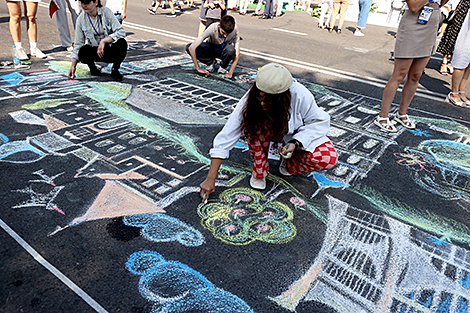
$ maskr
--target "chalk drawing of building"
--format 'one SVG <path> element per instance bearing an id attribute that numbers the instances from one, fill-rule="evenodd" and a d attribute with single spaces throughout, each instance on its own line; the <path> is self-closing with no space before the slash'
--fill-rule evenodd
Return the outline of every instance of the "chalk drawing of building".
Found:
<path id="1" fill-rule="evenodd" d="M 322 248 L 315 261 L 306 274 L 281 295 L 271 299 L 285 308 L 294 311 L 301 301 L 316 301 L 327 305 L 339 312 L 459 312 L 467 312 L 470 299 L 470 252 L 462 248 L 436 238 L 418 229 L 383 215 L 379 215 L 358 209 L 328 195 L 330 210 L 327 230 Z"/>
<path id="2" fill-rule="evenodd" d="M 398 133 L 383 133 L 373 123 L 380 110 L 380 103 L 373 104 L 371 101 L 360 96 L 349 99 L 340 98 L 336 96 L 328 95 L 314 94 L 316 100 L 319 107 L 325 110 L 331 116 L 331 125 L 330 130 L 327 136 L 332 140 L 339 154 L 338 163 L 333 170 L 325 173 L 328 178 L 336 181 L 339 179 L 344 183 L 351 184 L 358 179 L 365 178 L 370 170 L 376 165 L 380 164 L 378 160 L 390 145 L 397 145 L 395 140 L 404 130 L 404 128 L 398 128 Z"/>

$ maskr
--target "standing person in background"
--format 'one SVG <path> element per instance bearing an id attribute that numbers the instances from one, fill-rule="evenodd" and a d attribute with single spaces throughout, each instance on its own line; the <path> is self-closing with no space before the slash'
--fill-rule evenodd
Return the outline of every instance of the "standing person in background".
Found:
<path id="1" fill-rule="evenodd" d="M 246 15 L 249 2 L 251 1 L 247 0 L 240 0 L 239 3 L 239 14 L 242 15 Z"/>
<path id="2" fill-rule="evenodd" d="M 114 14 L 118 20 L 121 25 L 123 23 L 122 22 L 127 16 L 126 12 L 127 8 L 127 0 L 107 0 L 105 6 L 111 10 Z"/>
<path id="3" fill-rule="evenodd" d="M 203 7 L 206 11 L 205 12 L 206 26 L 205 24 L 206 29 L 212 24 L 218 22 L 220 22 L 222 16 L 222 12 L 226 9 L 226 4 L 225 0 L 206 0 L 204 3 Z"/>
<path id="4" fill-rule="evenodd" d="M 200 15 L 199 16 L 200 22 L 198 30 L 198 37 L 205 31 L 206 27 L 206 19 L 205 15 L 206 13 L 206 9 L 204 9 L 204 6 L 205 0 L 202 0 L 201 5 Z"/>
<path id="5" fill-rule="evenodd" d="M 443 6 L 448 0 L 436 0 L 431 3 L 426 0 L 406 0 L 407 7 L 403 16 L 400 21 L 397 33 L 394 56 L 395 56 L 394 67 L 392 75 L 384 89 L 383 93 L 380 113 L 374 121 L 375 125 L 385 132 L 397 132 L 396 128 L 389 120 L 389 112 L 397 90 L 400 84 L 406 77 L 406 81 L 403 87 L 399 109 L 393 120 L 397 123 L 409 129 L 414 129 L 416 124 L 407 116 L 407 110 L 415 93 L 418 86 L 419 80 L 430 58 L 433 53 L 437 37 L 440 11 L 439 6 L 442 1 Z M 421 16 L 421 11 L 425 12 L 426 22 Z"/>
<path id="6" fill-rule="evenodd" d="M 80 12 L 80 5 L 78 0 L 55 0 L 59 7 L 59 9 L 55 12 L 57 25 L 62 46 L 68 51 L 71 52 L 73 51 L 72 43 L 72 39 L 68 23 L 67 14 L 67 6 L 70 12 L 74 29 L 76 25 L 76 21 Z"/>
<path id="7" fill-rule="evenodd" d="M 469 1 L 461 0 L 450 0 L 444 7 L 450 7 L 450 10 L 456 10 L 456 14 L 454 19 L 452 23 L 448 24 L 437 48 L 437 52 L 443 54 L 443 60 L 441 66 L 440 72 L 444 75 L 453 73 L 453 69 L 450 64 L 454 50 L 455 44 L 468 10 L 470 3 Z"/>
<path id="8" fill-rule="evenodd" d="M 326 24 L 329 24 L 332 13 L 333 5 L 333 0 L 322 0 L 321 4 L 320 5 L 320 15 L 318 27 L 322 29 L 325 29 L 325 19 L 326 13 L 328 10 L 328 14 Z"/>
<path id="9" fill-rule="evenodd" d="M 121 81 L 123 77 L 119 70 L 120 66 L 127 54 L 127 43 L 125 39 L 126 33 L 122 26 L 118 21 L 111 10 L 101 5 L 100 0 L 80 0 L 82 9 L 82 13 L 78 16 L 75 34 L 75 38 L 72 55 L 72 64 L 68 75 L 71 79 L 75 78 L 76 67 L 79 61 L 89 66 L 91 76 L 101 76 L 101 71 L 96 67 L 95 62 L 100 62 L 113 63 L 111 77 L 117 81 Z"/>
<path id="10" fill-rule="evenodd" d="M 467 3 L 459 6 L 457 14 L 462 15 L 464 14 L 465 17 L 456 40 L 451 64 L 453 68 L 451 91 L 446 98 L 446 102 L 461 107 L 466 107 L 470 106 L 470 102 L 465 94 L 466 85 L 470 75 L 470 13 L 468 0 L 461 0 Z"/>
<path id="11" fill-rule="evenodd" d="M 21 38 L 21 19 L 22 13 L 21 4 L 23 4 L 24 14 L 26 21 L 26 29 L 28 34 L 30 45 L 30 53 L 32 57 L 41 58 L 46 58 L 46 56 L 37 46 L 37 26 L 36 19 L 38 4 L 39 0 L 35 0 L 13 1 L 7 0 L 7 5 L 10 17 L 9 20 L 9 24 L 10 32 L 16 48 L 17 55 L 20 60 L 27 60 L 28 57 L 22 45 Z"/>
<path id="12" fill-rule="evenodd" d="M 213 147 L 210 151 L 211 161 L 210 167 L 207 177 L 200 185 L 200 194 L 204 202 L 214 192 L 216 179 L 223 160 L 228 158 L 230 151 L 243 135 L 247 138 L 250 154 L 254 160 L 250 182 L 252 188 L 262 190 L 266 188 L 266 178 L 269 170 L 268 155 L 270 146 L 280 144 L 279 153 L 281 160 L 279 168 L 279 173 L 284 176 L 298 175 L 304 173 L 330 169 L 336 164 L 338 157 L 337 152 L 327 136 L 330 126 L 330 116 L 318 107 L 312 94 L 308 89 L 293 79 L 289 71 L 282 65 L 271 63 L 264 66 L 258 71 L 256 80 L 247 93 L 241 98 L 226 124 L 213 141 Z"/>
<path id="13" fill-rule="evenodd" d="M 373 0 L 359 0 L 359 11 L 358 20 L 354 34 L 356 36 L 364 36 L 364 33 L 362 33 L 362 30 L 366 28 L 366 25 L 367 21 L 370 11 Z"/>
<path id="14" fill-rule="evenodd" d="M 274 17 L 273 4 L 273 0 L 265 0 L 265 5 L 264 12 L 263 16 L 260 17 L 260 19 L 271 19 Z M 262 3 L 262 0 L 258 0 L 261 1 Z"/>
<path id="15" fill-rule="evenodd" d="M 253 12 L 252 16 L 259 16 L 261 15 L 260 12 L 263 2 L 263 0 L 258 0 L 257 6 L 254 13 Z"/>
<path id="16" fill-rule="evenodd" d="M 147 10 L 150 14 L 155 15 L 158 9 L 161 4 L 162 0 L 156 0 L 158 1 L 153 0 L 151 8 L 148 8 Z M 168 0 L 168 5 L 169 3 L 171 13 L 168 15 L 166 16 L 169 17 L 176 17 L 176 14 L 174 5 L 172 0 Z M 180 12 L 182 12 L 184 11 L 183 7 L 184 3 L 182 0 L 180 0 L 178 5 L 179 7 Z"/>
<path id="17" fill-rule="evenodd" d="M 341 34 L 342 28 L 343 23 L 348 9 L 350 0 L 334 0 L 333 5 L 333 10 L 331 20 L 329 24 L 328 29 L 331 33 L 335 24 L 337 15 L 340 10 L 340 17 L 337 30 L 337 34 Z"/>

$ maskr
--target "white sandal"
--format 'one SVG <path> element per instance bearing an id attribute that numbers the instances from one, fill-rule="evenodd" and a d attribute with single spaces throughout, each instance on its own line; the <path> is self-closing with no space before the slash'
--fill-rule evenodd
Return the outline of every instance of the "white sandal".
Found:
<path id="1" fill-rule="evenodd" d="M 386 118 L 380 117 L 382 116 L 377 116 L 373 123 L 377 126 L 383 131 L 385 132 L 389 132 L 393 133 L 397 132 L 397 130 L 395 126 L 391 123 L 388 117 Z M 387 123 L 380 123 L 382 122 L 386 121 L 385 122 Z"/>
<path id="2" fill-rule="evenodd" d="M 415 129 L 416 127 L 415 123 L 410 119 L 409 118 L 407 114 L 401 115 L 398 113 L 397 113 L 394 118 L 393 120 L 398 123 L 399 123 L 406 128 L 411 129 Z"/>
<path id="3" fill-rule="evenodd" d="M 468 101 L 463 101 L 463 102 L 466 106 L 470 105 L 470 100 L 466 100 Z M 460 97 L 460 93 L 461 94 L 465 95 L 465 91 L 459 91 L 458 93 Z"/>
<path id="4" fill-rule="evenodd" d="M 458 92 L 450 92 L 447 96 L 445 100 L 446 103 L 449 103 L 459 107 L 465 107 L 465 103 L 462 101 L 456 101 L 450 98 L 451 95 L 457 95 L 460 93 Z"/>

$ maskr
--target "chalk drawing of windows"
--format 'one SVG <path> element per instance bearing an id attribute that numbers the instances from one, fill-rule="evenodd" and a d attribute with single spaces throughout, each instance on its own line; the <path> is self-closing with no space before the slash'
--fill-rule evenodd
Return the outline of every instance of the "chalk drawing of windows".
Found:
<path id="1" fill-rule="evenodd" d="M 100 141 L 96 143 L 95 144 L 96 147 L 105 147 L 115 143 L 113 140 L 109 139 L 105 139 L 105 140 Z"/>
<path id="2" fill-rule="evenodd" d="M 328 195 L 330 209 L 327 230 L 321 250 L 309 270 L 280 295 L 271 299 L 286 309 L 294 311 L 301 301 L 315 301 L 331 307 L 339 312 L 391 312 L 395 313 L 438 312 L 446 312 L 453 313 L 468 312 L 468 299 L 470 299 L 470 252 L 448 242 L 440 240 L 418 229 L 383 215 L 374 214 L 354 207 Z M 381 236 L 371 236 L 375 233 Z M 369 230 L 364 232 L 357 230 Z"/>
<path id="3" fill-rule="evenodd" d="M 112 147 L 108 149 L 107 148 L 107 153 L 111 154 L 115 154 L 120 152 L 126 149 L 126 147 L 121 145 L 116 145 Z"/>
<path id="4" fill-rule="evenodd" d="M 140 137 L 136 137 L 138 138 L 131 139 L 128 143 L 131 145 L 137 145 L 143 143 L 147 141 L 147 139 Z"/>
<path id="5" fill-rule="evenodd" d="M 122 140 L 127 140 L 132 138 L 136 136 L 134 133 L 130 132 L 126 132 L 126 133 L 119 135 L 118 138 Z"/>
<path id="6" fill-rule="evenodd" d="M 130 123 L 126 120 L 122 118 L 115 118 L 110 120 L 96 124 L 95 125 L 96 128 L 104 130 L 107 130 L 117 128 L 128 124 Z"/>

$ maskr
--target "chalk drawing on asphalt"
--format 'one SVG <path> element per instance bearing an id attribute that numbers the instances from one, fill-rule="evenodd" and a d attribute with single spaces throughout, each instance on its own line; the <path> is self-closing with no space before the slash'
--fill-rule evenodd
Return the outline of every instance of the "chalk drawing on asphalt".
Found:
<path id="1" fill-rule="evenodd" d="M 466 209 L 470 211 L 470 145 L 465 144 L 448 140 L 427 140 L 420 143 L 416 148 L 410 147 L 405 148 L 406 154 L 400 154 L 401 160 L 404 164 L 409 169 L 414 181 L 420 186 L 428 191 L 450 200 L 461 200 L 467 203 Z"/>
<path id="2" fill-rule="evenodd" d="M 41 179 L 30 180 L 29 182 L 44 183 L 49 184 L 53 186 L 57 186 L 56 185 L 54 182 L 55 179 L 60 176 L 64 174 L 66 172 L 63 172 L 53 176 L 48 176 L 50 175 L 45 174 L 44 169 L 40 169 L 40 170 L 34 172 L 31 174 L 39 176 Z"/>
<path id="3" fill-rule="evenodd" d="M 58 226 L 55 231 L 49 235 L 53 235 L 71 226 L 75 226 L 81 223 L 101 219 L 106 219 L 145 213 L 156 212 L 165 213 L 165 211 L 159 208 L 156 204 L 154 200 L 122 183 L 118 181 L 111 180 L 107 180 L 103 188 L 93 202 L 84 215 L 76 218 L 64 227 Z"/>
<path id="4" fill-rule="evenodd" d="M 384 215 L 379 215 L 358 209 L 328 195 L 330 210 L 327 230 L 321 251 L 308 271 L 280 295 L 271 299 L 286 309 L 294 311 L 301 301 L 318 301 L 340 312 L 410 312 L 414 311 L 431 312 L 466 312 L 470 295 L 470 252 Z"/>
<path id="5" fill-rule="evenodd" d="M 21 111 L 10 112 L 9 114 L 17 123 L 28 124 L 34 125 L 47 126 L 47 124 L 45 120 L 25 110 L 19 110 Z"/>
<path id="6" fill-rule="evenodd" d="M 211 200 L 206 204 L 203 203 L 198 206 L 198 213 L 202 220 L 202 225 L 213 233 L 214 237 L 226 243 L 237 245 L 246 245 L 256 241 L 279 244 L 288 242 L 294 238 L 296 234 L 296 228 L 292 223 L 294 214 L 288 206 L 278 201 L 273 200 L 269 201 L 262 193 L 248 188 L 233 188 L 224 191 L 220 194 L 218 200 Z"/>
<path id="7" fill-rule="evenodd" d="M 4 162 L 17 163 L 29 163 L 34 162 L 44 157 L 47 153 L 36 148 L 36 145 L 31 144 L 31 138 L 27 138 L 26 140 L 12 141 L 14 142 L 9 141 L 6 135 L 0 134 L 2 141 L 2 145 L 0 145 L 0 161 Z"/>
<path id="8" fill-rule="evenodd" d="M 66 214 L 61 210 L 60 210 L 58 206 L 54 201 L 57 196 L 64 187 L 65 186 L 54 186 L 53 189 L 46 193 L 35 192 L 32 187 L 27 187 L 23 189 L 18 190 L 14 190 L 13 192 L 22 193 L 27 195 L 31 198 L 25 201 L 24 201 L 17 205 L 13 206 L 13 208 L 39 207 L 43 207 L 47 210 L 56 211 L 64 215 Z"/>
<path id="9" fill-rule="evenodd" d="M 204 243 L 204 239 L 202 235 L 198 230 L 174 217 L 159 213 L 148 213 L 144 214 L 141 214 L 124 217 L 123 221 L 125 225 L 136 227 L 142 227 L 141 233 L 143 237 L 151 241 L 158 242 L 165 242 L 176 241 L 185 246 L 192 247 L 199 246 Z"/>
<path id="10" fill-rule="evenodd" d="M 126 264 L 126 268 L 134 274 L 142 276 L 139 282 L 139 291 L 143 297 L 154 304 L 152 312 L 160 312 L 175 313 L 193 311 L 197 311 L 209 313 L 220 313 L 224 312 L 241 313 L 252 313 L 251 308 L 242 300 L 236 296 L 215 286 L 202 275 L 190 267 L 177 261 L 167 261 L 159 253 L 152 251 L 140 251 L 132 254 Z"/>

